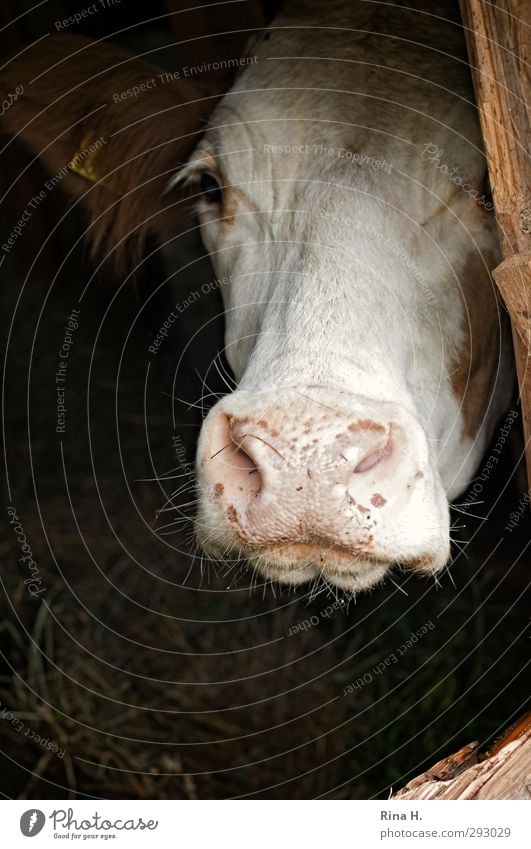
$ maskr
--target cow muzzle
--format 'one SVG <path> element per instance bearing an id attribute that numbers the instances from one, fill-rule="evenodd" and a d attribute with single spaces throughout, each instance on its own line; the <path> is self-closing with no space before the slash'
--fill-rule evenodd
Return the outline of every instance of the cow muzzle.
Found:
<path id="1" fill-rule="evenodd" d="M 268 578 L 296 584 L 320 576 L 347 590 L 365 589 L 379 582 L 394 563 L 432 574 L 444 567 L 449 555 L 448 505 L 438 475 L 430 461 L 427 439 L 417 420 L 403 408 L 335 390 L 309 388 L 259 393 L 239 391 L 223 399 L 211 411 L 204 422 L 198 447 L 197 472 L 199 499 L 196 533 L 203 550 L 216 557 L 246 558 Z"/>

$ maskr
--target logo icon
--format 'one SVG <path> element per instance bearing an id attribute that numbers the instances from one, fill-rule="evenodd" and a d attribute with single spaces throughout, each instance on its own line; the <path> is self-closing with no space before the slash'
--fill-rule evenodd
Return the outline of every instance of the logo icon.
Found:
<path id="1" fill-rule="evenodd" d="M 23 813 L 20 819 L 20 828 L 23 835 L 27 837 L 33 837 L 40 833 L 45 824 L 46 818 L 43 812 L 38 809 L 30 809 Z"/>

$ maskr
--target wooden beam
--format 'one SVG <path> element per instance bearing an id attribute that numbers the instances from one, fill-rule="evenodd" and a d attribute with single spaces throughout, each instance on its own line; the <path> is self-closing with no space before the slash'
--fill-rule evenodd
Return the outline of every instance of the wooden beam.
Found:
<path id="1" fill-rule="evenodd" d="M 483 0 L 460 0 L 461 10 L 479 112 L 500 240 L 504 262 L 492 273 L 511 317 L 516 363 L 524 422 L 528 476 L 531 488 L 531 195 L 530 189 L 531 175 L 529 150 L 531 69 L 531 3 L 527 0 L 498 0 L 494 3 Z"/>
<path id="2" fill-rule="evenodd" d="M 410 781 L 404 788 L 392 796 L 392 800 L 419 799 L 441 800 L 456 799 L 531 799 L 531 714 L 527 714 L 511 727 L 495 745 L 484 755 L 478 754 L 479 744 L 473 743 L 467 745 L 454 754 L 438 762 L 426 772 Z"/>

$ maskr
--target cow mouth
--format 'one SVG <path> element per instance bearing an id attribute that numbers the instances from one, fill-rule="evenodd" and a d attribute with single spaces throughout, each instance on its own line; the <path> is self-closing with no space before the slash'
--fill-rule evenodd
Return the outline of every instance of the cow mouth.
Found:
<path id="1" fill-rule="evenodd" d="M 238 555 L 266 579 L 281 584 L 294 586 L 321 579 L 347 592 L 355 592 L 371 588 L 380 583 L 393 564 L 387 559 L 382 559 L 369 554 L 364 554 L 327 542 L 317 546 L 314 542 L 295 542 L 281 544 L 246 546 L 244 550 L 238 547 Z M 220 552 L 211 552 L 215 557 Z"/>
<path id="2" fill-rule="evenodd" d="M 319 578 L 346 591 L 355 591 L 369 588 L 379 583 L 391 565 L 388 560 L 380 560 L 372 555 L 356 553 L 330 543 L 319 546 L 306 542 L 293 542 L 283 545 L 264 547 L 247 555 L 249 563 L 257 569 L 264 577 L 282 584 L 298 585 Z"/>
<path id="3" fill-rule="evenodd" d="M 315 539 L 263 545 L 247 545 L 243 548 L 237 547 L 238 555 L 266 579 L 281 584 L 294 586 L 320 579 L 346 592 L 355 592 L 370 589 L 381 583 L 390 570 L 398 565 L 405 569 L 434 576 L 445 564 L 432 554 L 419 555 L 397 563 L 389 558 L 379 557 L 370 552 L 355 551 L 329 541 Z M 211 551 L 212 556 L 219 556 L 219 552 Z"/>

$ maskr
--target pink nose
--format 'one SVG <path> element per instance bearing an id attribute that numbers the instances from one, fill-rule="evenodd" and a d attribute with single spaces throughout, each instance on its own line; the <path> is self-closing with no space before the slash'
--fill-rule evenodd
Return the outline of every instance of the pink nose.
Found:
<path id="1" fill-rule="evenodd" d="M 337 545 L 352 546 L 361 523 L 366 528 L 370 512 L 382 510 L 392 497 L 391 486 L 394 469 L 399 463 L 403 429 L 391 422 L 362 417 L 351 418 L 323 405 L 323 410 L 296 405 L 292 407 L 269 407 L 264 414 L 239 417 L 220 411 L 206 422 L 199 455 L 199 473 L 202 481 L 239 538 L 247 544 L 262 545 L 286 541 L 307 542 L 328 540 Z M 358 519 L 353 524 L 345 520 L 345 506 Z"/>

